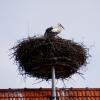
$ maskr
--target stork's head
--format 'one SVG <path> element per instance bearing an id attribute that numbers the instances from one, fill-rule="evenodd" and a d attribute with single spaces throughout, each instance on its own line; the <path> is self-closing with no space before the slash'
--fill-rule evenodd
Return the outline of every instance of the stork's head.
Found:
<path id="1" fill-rule="evenodd" d="M 61 24 L 57 24 L 57 25 L 53 27 L 52 32 L 57 32 L 58 33 L 63 32 L 61 31 L 65 29 L 64 28 Z"/>

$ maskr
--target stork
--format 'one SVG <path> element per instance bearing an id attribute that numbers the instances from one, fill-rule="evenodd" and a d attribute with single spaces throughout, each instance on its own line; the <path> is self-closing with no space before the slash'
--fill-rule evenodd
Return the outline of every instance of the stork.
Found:
<path id="1" fill-rule="evenodd" d="M 62 32 L 63 29 L 64 31 L 64 27 L 60 24 L 55 25 L 57 26 L 52 26 L 46 29 L 45 34 L 44 32 L 44 37 L 54 37 L 61 32 Z"/>

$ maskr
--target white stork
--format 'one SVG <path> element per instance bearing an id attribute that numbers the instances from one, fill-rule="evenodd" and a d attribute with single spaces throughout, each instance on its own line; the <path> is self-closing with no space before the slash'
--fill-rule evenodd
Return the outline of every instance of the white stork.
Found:
<path id="1" fill-rule="evenodd" d="M 63 32 L 61 31 L 65 29 L 64 28 L 61 24 L 57 24 L 56 26 L 52 26 L 46 29 L 44 36 L 45 37 L 54 37 L 61 32 Z"/>

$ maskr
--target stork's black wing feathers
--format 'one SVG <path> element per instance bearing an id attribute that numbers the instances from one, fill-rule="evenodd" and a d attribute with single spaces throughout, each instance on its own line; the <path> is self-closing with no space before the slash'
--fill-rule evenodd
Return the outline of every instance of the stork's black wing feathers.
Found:
<path id="1" fill-rule="evenodd" d="M 46 29 L 46 33 L 48 33 L 52 32 L 52 29 L 54 28 L 50 27 Z"/>
<path id="2" fill-rule="evenodd" d="M 59 33 L 55 32 L 52 32 L 53 27 L 50 27 L 46 29 L 44 36 L 47 37 L 53 37 L 57 35 Z"/>

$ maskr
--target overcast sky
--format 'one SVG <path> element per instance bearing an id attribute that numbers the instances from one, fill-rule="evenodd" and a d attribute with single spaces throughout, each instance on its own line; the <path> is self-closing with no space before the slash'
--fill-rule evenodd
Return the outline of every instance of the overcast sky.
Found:
<path id="1" fill-rule="evenodd" d="M 72 79 L 65 81 L 66 85 L 66 87 L 100 87 L 100 60 L 99 62 L 100 56 L 100 5 L 100 0 L 0 0 L 0 88 L 22 88 L 26 87 L 28 88 L 51 87 L 51 82 L 44 82 L 46 81 L 36 84 L 33 83 L 37 82 L 42 80 L 36 80 L 32 78 L 26 78 L 26 80 L 21 76 L 19 74 L 18 70 L 18 66 L 14 63 L 13 59 L 8 59 L 10 58 L 9 54 L 12 52 L 8 50 L 11 48 L 15 45 L 18 40 L 25 38 L 29 35 L 31 36 L 38 35 L 38 36 L 43 35 L 46 28 L 50 26 L 55 25 L 60 22 L 65 28 L 65 32 L 64 30 L 60 35 L 62 37 L 66 39 L 74 39 L 75 42 L 84 42 L 85 45 L 89 48 L 90 48 L 90 53 L 92 57 L 89 60 L 90 63 L 85 67 L 82 68 L 81 72 L 84 73 L 85 80 L 81 78 L 78 74 L 72 76 Z M 58 87 L 64 87 L 63 83 L 59 80 L 56 85 Z"/>

